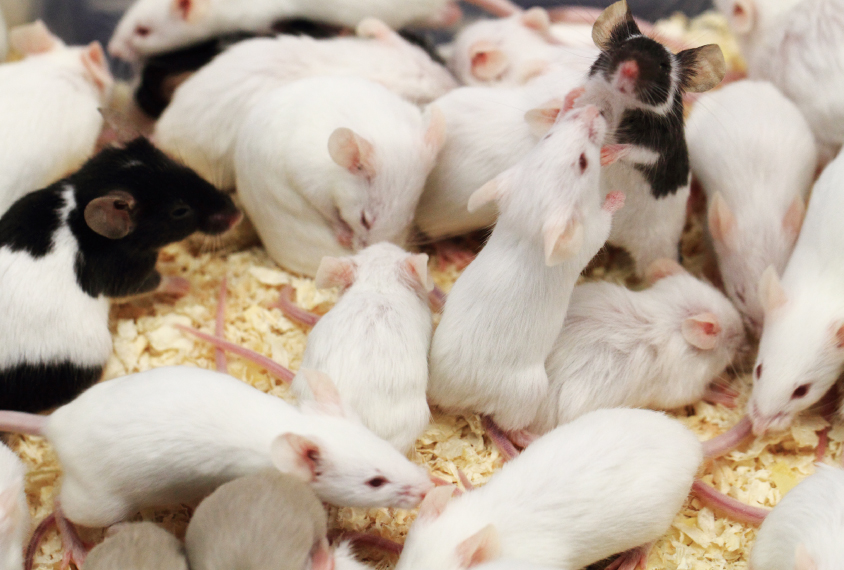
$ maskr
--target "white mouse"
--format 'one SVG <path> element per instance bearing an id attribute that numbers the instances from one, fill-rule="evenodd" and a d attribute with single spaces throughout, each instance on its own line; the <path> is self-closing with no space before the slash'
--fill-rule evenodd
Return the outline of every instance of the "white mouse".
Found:
<path id="1" fill-rule="evenodd" d="M 826 162 L 834 157 L 844 142 L 844 103 L 840 96 L 844 86 L 844 60 L 840 57 L 844 44 L 844 27 L 831 24 L 844 18 L 844 3 L 840 0 L 768 0 L 761 2 L 753 0 L 716 0 L 715 5 L 727 18 L 740 46 L 746 63 L 749 78 L 770 81 L 802 111 L 818 142 L 822 160 Z"/>
<path id="2" fill-rule="evenodd" d="M 325 372 L 334 382 L 345 405 L 356 413 L 364 425 L 405 454 L 409 452 L 419 435 L 429 423 L 430 414 L 426 398 L 428 363 L 432 324 L 427 295 L 428 283 L 427 254 L 409 254 L 391 243 L 377 243 L 352 256 L 340 258 L 323 257 L 316 275 L 316 286 L 321 287 L 339 286 L 343 292 L 336 305 L 316 323 L 309 335 L 301 367 Z M 293 380 L 292 389 L 301 402 L 314 397 L 301 371 Z"/>
<path id="3" fill-rule="evenodd" d="M 773 266 L 766 269 L 760 280 L 759 293 L 764 311 L 764 323 L 754 373 L 754 384 L 748 407 L 756 435 L 787 428 L 797 414 L 819 401 L 833 385 L 844 367 L 844 261 L 841 256 L 844 245 L 844 228 L 841 224 L 839 213 L 844 210 L 844 156 L 840 155 L 827 166 L 815 184 L 799 237 L 780 281 Z"/>
<path id="4" fill-rule="evenodd" d="M 693 433 L 679 422 L 658 412 L 630 409 L 611 409 L 594 411 L 537 439 L 515 459 L 505 464 L 484 486 L 450 501 L 450 488 L 440 487 L 428 494 L 407 537 L 396 570 L 463 570 L 501 557 L 565 569 L 576 570 L 625 550 L 632 559 L 646 556 L 648 544 L 665 534 L 685 501 L 703 457 L 701 445 Z"/>
<path id="5" fill-rule="evenodd" d="M 118 568 L 125 570 L 188 570 L 188 563 L 183 545 L 174 535 L 155 524 L 150 522 L 140 522 L 138 523 L 125 523 L 111 536 L 91 550 L 82 566 L 82 570 L 114 570 Z"/>
<path id="6" fill-rule="evenodd" d="M 445 134 L 442 116 L 434 107 L 423 116 L 419 109 L 383 87 L 363 78 L 322 76 L 303 79 L 268 93 L 250 112 L 239 132 L 235 156 L 238 193 L 270 256 L 285 269 L 311 276 L 315 275 L 322 256 L 341 257 L 383 240 L 403 245 L 409 237 L 416 206 Z"/>
<path id="7" fill-rule="evenodd" d="M 178 87 L 171 102 L 156 125 L 154 137 L 156 144 L 171 155 L 179 158 L 220 188 L 231 189 L 235 184 L 234 157 L 237 134 L 246 117 L 260 99 L 276 88 L 308 76 L 327 75 L 363 77 L 382 84 L 400 95 L 420 104 L 432 101 L 458 85 L 447 70 L 434 61 L 419 47 L 409 43 L 376 20 L 368 19 L 361 24 L 358 31 L 367 38 L 335 38 L 323 40 L 296 36 L 280 36 L 276 38 L 260 38 L 239 43 L 224 52 Z"/>
<path id="8" fill-rule="evenodd" d="M 500 19 L 482 19 L 464 27 L 457 35 L 449 48 L 450 54 L 446 62 L 452 71 L 465 85 L 485 85 L 508 86 L 520 85 L 539 75 L 561 68 L 573 70 L 585 76 L 599 52 L 590 39 L 589 44 L 580 46 L 564 45 L 556 39 L 547 13 L 543 8 L 534 7 L 524 12 Z"/>
<path id="9" fill-rule="evenodd" d="M 609 234 L 612 212 L 623 204 L 623 194 L 612 195 L 605 204 L 599 188 L 601 144 L 606 132 L 606 123 L 595 106 L 575 110 L 560 118 L 540 142 L 520 162 L 479 189 L 469 201 L 469 210 L 495 200 L 502 213 L 484 249 L 460 276 L 450 292 L 432 342 L 428 393 L 430 402 L 446 410 L 469 410 L 488 415 L 506 432 L 526 428 L 547 392 L 548 382 L 544 364 L 563 323 L 572 289 L 586 263 L 597 253 Z"/>
<path id="10" fill-rule="evenodd" d="M 278 398 L 264 393 L 222 373 L 188 367 L 162 367 L 97 384 L 47 417 L 6 411 L 0 414 L 2 430 L 44 435 L 55 449 L 65 473 L 59 498 L 64 515 L 72 522 L 92 527 L 104 527 L 120 521 L 144 507 L 188 502 L 205 496 L 221 484 L 241 476 L 275 467 L 309 482 L 320 499 L 335 504 L 364 507 L 387 506 L 411 508 L 433 487 L 426 473 L 347 414 L 329 378 L 313 370 L 310 376 L 317 401 L 302 411 Z"/>
<path id="11" fill-rule="evenodd" d="M 811 130 L 797 107 L 768 82 L 746 80 L 732 83 L 717 91 L 702 95 L 696 104 L 686 124 L 686 134 L 692 171 L 706 193 L 708 205 L 708 229 L 715 251 L 726 292 L 741 313 L 750 332 L 757 338 L 762 331 L 763 311 L 758 295 L 758 283 L 763 271 L 771 264 L 781 274 L 796 242 L 805 212 L 805 206 L 817 163 L 817 150 Z"/>
<path id="12" fill-rule="evenodd" d="M 563 102 L 561 96 L 580 84 L 584 75 L 575 71 L 560 69 L 519 87 L 502 87 L 480 86 L 458 88 L 442 96 L 433 103 L 444 114 L 446 138 L 435 165 L 428 177 L 415 214 L 415 222 L 423 241 L 433 241 L 446 237 L 463 234 L 490 226 L 495 222 L 498 212 L 494 204 L 485 205 L 470 213 L 466 210 L 469 198 L 481 186 L 517 163 L 533 148 L 554 122 Z"/>
<path id="13" fill-rule="evenodd" d="M 21 570 L 23 566 L 23 554 L 30 528 L 30 516 L 25 493 L 25 480 L 26 468 L 23 463 L 14 452 L 5 445 L 0 444 L 0 567 L 4 570 Z"/>
<path id="14" fill-rule="evenodd" d="M 15 50 L 27 56 L 22 60 L 0 65 L 0 110 L 0 195 L 0 216 L 23 194 L 42 188 L 75 170 L 92 155 L 103 123 L 103 118 L 98 109 L 108 102 L 113 81 L 101 46 L 95 42 L 86 47 L 67 47 L 39 21 L 12 29 L 10 38 Z"/>
<path id="15" fill-rule="evenodd" d="M 665 46 L 641 34 L 624 0 L 620 0 L 605 10 L 595 23 L 592 36 L 602 52 L 591 69 L 582 94 L 576 100 L 577 104 L 597 105 L 607 118 L 609 136 L 606 144 L 631 144 L 631 152 L 603 172 L 602 183 L 605 192 L 623 190 L 626 196 L 625 207 L 614 221 L 609 243 L 626 248 L 633 258 L 636 275 L 642 276 L 650 263 L 659 258 L 677 258 L 679 241 L 685 222 L 690 181 L 689 162 L 683 128 L 683 92 L 703 92 L 718 84 L 726 71 L 726 65 L 719 46 L 712 44 L 674 54 Z"/>
<path id="16" fill-rule="evenodd" d="M 461 17 L 460 9 L 454 0 L 138 0 L 126 12 L 118 24 L 109 44 L 109 53 L 127 61 L 135 61 L 142 57 L 166 51 L 230 32 L 269 32 L 274 21 L 288 19 L 308 19 L 352 28 L 366 17 L 377 17 L 395 29 L 411 24 L 428 24 L 436 26 L 450 26 Z M 498 14 L 516 12 L 519 8 L 507 0 L 466 0 L 471 3 Z"/>
<path id="17" fill-rule="evenodd" d="M 563 328 L 545 365 L 551 388 L 529 430 L 536 433 L 543 433 L 595 409 L 617 407 L 643 407 L 657 409 L 673 409 L 694 403 L 703 398 L 709 385 L 733 359 L 744 338 L 744 331 L 739 314 L 726 297 L 710 285 L 696 279 L 675 262 L 666 259 L 655 262 L 649 270 L 650 279 L 657 281 L 647 289 L 635 293 L 622 286 L 606 282 L 587 283 L 574 288 Z"/>
<path id="18" fill-rule="evenodd" d="M 759 530 L 751 552 L 749 566 L 750 570 L 836 570 L 844 559 L 844 520 L 841 515 L 844 510 L 844 470 L 818 463 L 815 472 L 789 491 L 766 517 Z"/>

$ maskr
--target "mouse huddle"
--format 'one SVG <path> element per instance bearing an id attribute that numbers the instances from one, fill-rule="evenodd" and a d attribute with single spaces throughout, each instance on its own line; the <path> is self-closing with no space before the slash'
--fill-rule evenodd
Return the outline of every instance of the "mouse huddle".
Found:
<path id="1" fill-rule="evenodd" d="M 540 7 L 522 11 L 502 1 L 473 2 L 506 17 L 466 25 L 445 51 L 447 67 L 391 28 L 421 21 L 448 23 L 457 6 L 446 2 L 408 2 L 407 11 L 339 0 L 240 3 L 237 14 L 207 0 L 138 1 L 118 27 L 109 50 L 119 57 L 164 65 L 164 50 L 186 50 L 224 34 L 245 34 L 193 74 L 138 87 L 138 102 L 154 92 L 162 107 L 150 139 L 119 131 L 117 143 L 105 144 L 100 109 L 110 100 L 113 83 L 100 44 L 69 48 L 39 22 L 11 30 L 9 43 L 25 59 L 0 65 L 2 115 L 0 190 L 0 305 L 4 318 L 0 358 L 0 430 L 46 437 L 64 472 L 55 512 L 31 533 L 23 463 L 0 445 L 0 570 L 30 569 L 40 538 L 55 523 L 71 559 L 82 569 L 364 568 L 345 542 L 329 544 L 324 504 L 420 510 L 398 558 L 398 570 L 582 568 L 618 554 L 607 568 L 628 570 L 645 563 L 651 545 L 665 534 L 691 492 L 738 517 L 765 519 L 751 561 L 752 569 L 825 570 L 841 559 L 844 470 L 821 466 L 769 515 L 741 508 L 695 479 L 704 461 L 728 452 L 750 435 L 783 429 L 831 390 L 844 364 L 844 306 L 841 261 L 844 158 L 832 158 L 840 143 L 828 127 L 821 137 L 803 105 L 775 81 L 742 80 L 699 97 L 684 126 L 683 102 L 722 83 L 727 66 L 716 44 L 674 51 L 644 34 L 623 0 L 602 11 L 593 25 L 554 23 Z M 151 294 L 178 297 L 188 292 L 186 279 L 157 273 L 158 251 L 197 232 L 233 244 L 247 243 L 253 230 L 278 265 L 341 291 L 338 303 L 323 316 L 309 314 L 283 295 L 282 313 L 312 329 L 297 373 L 215 336 L 183 326 L 183 331 L 256 361 L 292 385 L 296 406 L 219 371 L 166 366 L 98 383 L 112 349 L 108 300 Z M 507 462 L 482 488 L 460 490 L 434 478 L 406 457 L 431 419 L 430 405 L 451 413 L 478 413 Z M 742 351 L 748 335 L 761 338 L 747 418 L 725 435 L 703 443 L 683 424 L 661 412 L 707 400 L 730 403 L 734 394 L 713 382 Z M 446 296 L 435 328 L 431 300 L 443 302 L 428 273 L 428 257 L 410 247 L 493 226 L 486 242 Z M 720 289 L 691 275 L 676 259 L 694 174 L 707 200 L 707 238 L 717 256 Z M 606 242 L 628 250 L 641 291 L 608 282 L 576 283 Z M 150 523 L 120 524 L 148 506 L 198 503 L 183 542 Z M 357 37 L 270 36 L 271 23 L 283 19 L 315 19 L 338 29 L 355 25 Z M 114 529 L 89 554 L 73 525 Z M 739 34 L 756 29 L 740 15 L 750 4 L 737 0 L 726 7 Z M 807 203 L 816 167 L 827 163 Z"/>

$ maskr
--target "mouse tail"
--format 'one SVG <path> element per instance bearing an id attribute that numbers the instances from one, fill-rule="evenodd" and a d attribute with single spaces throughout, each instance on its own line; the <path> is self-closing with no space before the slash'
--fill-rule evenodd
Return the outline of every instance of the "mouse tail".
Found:
<path id="1" fill-rule="evenodd" d="M 702 443 L 704 456 L 708 459 L 713 459 L 722 456 L 735 448 L 751 435 L 752 425 L 750 417 L 746 416 L 732 428 L 726 432 Z"/>
<path id="2" fill-rule="evenodd" d="M 721 493 L 711 486 L 696 478 L 692 486 L 692 493 L 706 506 L 715 512 L 723 515 L 737 522 L 758 526 L 763 522 L 766 516 L 770 513 L 770 509 L 750 506 Z"/>
<path id="3" fill-rule="evenodd" d="M 39 415 L 13 411 L 0 411 L 0 432 L 11 432 L 39 436 L 43 436 L 47 420 L 49 416 L 43 416 Z"/>

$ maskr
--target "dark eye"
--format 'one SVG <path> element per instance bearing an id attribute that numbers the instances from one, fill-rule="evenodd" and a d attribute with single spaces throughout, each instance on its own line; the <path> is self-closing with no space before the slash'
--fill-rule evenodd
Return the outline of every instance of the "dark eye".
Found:
<path id="1" fill-rule="evenodd" d="M 308 459 L 309 459 L 315 463 L 318 463 L 320 458 L 318 450 L 313 449 L 309 449 L 311 450 L 308 450 L 307 455 Z"/>
<path id="2" fill-rule="evenodd" d="M 364 227 L 368 230 L 372 229 L 371 228 L 371 223 L 367 216 L 365 212 L 361 212 L 361 222 Z"/>
<path id="3" fill-rule="evenodd" d="M 755 369 L 755 373 L 756 379 L 758 379 L 762 376 L 761 375 L 763 368 L 762 364 L 761 363 L 757 365 Z"/>
<path id="4" fill-rule="evenodd" d="M 386 478 L 378 476 L 380 477 L 375 477 L 367 481 L 366 484 L 373 488 L 377 488 L 383 485 L 388 482 Z"/>
<path id="5" fill-rule="evenodd" d="M 176 220 L 185 218 L 192 212 L 191 208 L 183 204 L 181 204 L 176 206 L 172 209 L 170 214 L 171 218 Z"/>
<path id="6" fill-rule="evenodd" d="M 582 153 L 579 158 L 579 166 L 581 173 L 585 172 L 588 166 L 588 162 L 586 158 L 584 153 Z"/>
<path id="7" fill-rule="evenodd" d="M 666 71 L 670 69 L 670 66 L 666 63 L 662 62 L 664 63 L 660 63 L 660 68 L 664 71 Z"/>
<path id="8" fill-rule="evenodd" d="M 135 34 L 142 37 L 145 37 L 149 35 L 151 31 L 149 27 L 139 25 L 135 29 Z"/>
<path id="9" fill-rule="evenodd" d="M 796 388 L 792 395 L 792 399 L 798 399 L 806 396 L 809 390 L 810 386 L 809 384 L 804 384 Z"/>

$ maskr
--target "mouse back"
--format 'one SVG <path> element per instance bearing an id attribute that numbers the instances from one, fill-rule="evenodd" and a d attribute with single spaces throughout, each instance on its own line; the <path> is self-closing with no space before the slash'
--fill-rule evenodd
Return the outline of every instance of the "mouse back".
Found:
<path id="1" fill-rule="evenodd" d="M 247 570 L 262 570 L 273 562 L 284 561 L 284 567 L 298 570 L 306 568 L 306 564 L 325 538 L 327 530 L 326 514 L 321 502 L 307 484 L 293 477 L 271 471 L 237 479 L 223 485 L 202 502 L 195 511 L 185 537 L 185 546 L 192 570 L 226 570 L 232 568 Z"/>
<path id="2" fill-rule="evenodd" d="M 188 570 L 188 565 L 183 545 L 175 536 L 156 525 L 148 522 L 126 524 L 89 553 L 81 570 L 112 570 L 119 568 L 126 570 Z"/>

